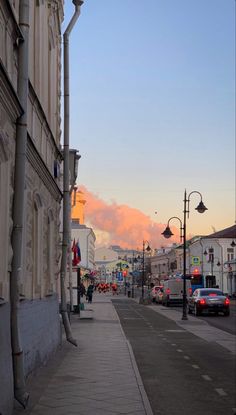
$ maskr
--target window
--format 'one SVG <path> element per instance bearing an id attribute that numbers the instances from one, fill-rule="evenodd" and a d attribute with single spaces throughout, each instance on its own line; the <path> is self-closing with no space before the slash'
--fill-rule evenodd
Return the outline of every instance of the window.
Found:
<path id="1" fill-rule="evenodd" d="M 8 267 L 8 261 L 9 247 L 10 237 L 9 233 L 10 227 L 10 212 L 9 208 L 10 192 L 10 182 L 9 178 L 10 174 L 10 163 L 8 159 L 9 154 L 8 149 L 7 140 L 0 133 L 0 213 L 1 211 L 0 220 L 0 247 L 1 251 L 0 270 L 0 297 L 7 298 L 8 293 L 7 280 L 8 282 L 7 274 L 9 270 Z"/>
<path id="2" fill-rule="evenodd" d="M 33 216 L 32 239 L 33 243 L 32 250 L 33 272 L 32 279 L 32 298 L 36 298 L 41 297 L 41 287 L 42 265 L 43 264 L 42 257 L 42 248 L 41 250 L 42 242 L 42 205 L 41 198 L 37 192 L 34 196 L 33 211 Z"/>
<path id="3" fill-rule="evenodd" d="M 227 248 L 227 260 L 230 261 L 234 259 L 234 248 Z"/>
<path id="4" fill-rule="evenodd" d="M 49 295 L 53 293 L 54 271 L 54 245 L 53 241 L 54 237 L 54 218 L 53 213 L 51 208 L 48 213 L 47 234 L 47 269 L 45 279 L 46 277 L 45 286 L 45 295 Z"/>
<path id="5" fill-rule="evenodd" d="M 211 246 L 211 248 L 209 248 L 209 262 L 212 262 L 213 264 L 214 260 L 214 250 Z"/>

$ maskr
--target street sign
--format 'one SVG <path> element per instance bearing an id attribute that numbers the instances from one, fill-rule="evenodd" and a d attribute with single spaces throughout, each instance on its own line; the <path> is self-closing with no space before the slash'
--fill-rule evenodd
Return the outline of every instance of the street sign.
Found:
<path id="1" fill-rule="evenodd" d="M 196 266 L 194 265 L 200 265 L 200 257 L 196 256 L 192 256 L 191 261 L 192 265 Z"/>
<path id="2" fill-rule="evenodd" d="M 123 281 L 123 277 L 122 272 L 118 272 L 117 275 L 117 281 L 122 282 Z"/>

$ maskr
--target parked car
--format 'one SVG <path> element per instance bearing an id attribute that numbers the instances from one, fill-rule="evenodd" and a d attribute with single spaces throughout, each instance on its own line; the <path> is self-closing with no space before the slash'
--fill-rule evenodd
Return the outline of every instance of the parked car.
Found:
<path id="1" fill-rule="evenodd" d="M 230 316 L 230 300 L 221 290 L 212 288 L 201 288 L 194 291 L 193 295 L 189 298 L 188 303 L 188 310 L 189 314 L 194 313 L 196 316 L 201 314 L 203 312 L 215 312 L 217 315 L 220 311 L 226 316 Z"/>
<path id="2" fill-rule="evenodd" d="M 155 298 L 156 303 L 161 304 L 162 304 L 163 296 L 163 287 L 159 288 L 156 294 L 156 300 Z"/>
<path id="3" fill-rule="evenodd" d="M 183 288 L 184 280 L 181 278 L 172 278 L 174 279 L 165 280 L 163 284 L 163 293 L 162 304 L 167 307 L 173 305 L 182 305 L 183 303 Z M 191 282 L 188 280 L 186 280 L 186 290 L 187 300 L 192 293 Z"/>
<path id="4" fill-rule="evenodd" d="M 156 300 L 156 297 L 158 292 L 162 287 L 163 286 L 154 286 L 151 291 L 150 293 L 150 297 L 153 302 L 157 301 Z"/>

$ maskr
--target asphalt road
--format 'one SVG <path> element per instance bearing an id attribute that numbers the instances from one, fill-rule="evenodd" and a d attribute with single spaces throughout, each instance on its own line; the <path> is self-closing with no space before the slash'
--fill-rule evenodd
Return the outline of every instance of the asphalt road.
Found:
<path id="1" fill-rule="evenodd" d="M 232 334 L 236 335 L 236 307 L 233 303 L 230 307 L 230 316 L 226 316 L 226 317 L 222 314 L 219 313 L 217 316 L 213 313 L 208 314 L 206 313 L 196 318 L 206 321 L 211 325 L 214 327 L 218 328 Z M 182 307 L 172 307 L 172 308 L 181 313 L 182 313 Z M 157 304 L 155 305 L 158 307 L 161 305 Z"/>
<path id="2" fill-rule="evenodd" d="M 236 388 L 235 369 L 235 355 L 215 343 L 209 343 L 179 327 L 175 322 L 144 306 L 130 300 L 114 299 L 113 303 L 119 316 L 121 324 L 126 336 L 132 347 L 142 380 L 152 408 L 154 415 L 210 415 L 232 415 L 236 414 L 235 392 Z"/>

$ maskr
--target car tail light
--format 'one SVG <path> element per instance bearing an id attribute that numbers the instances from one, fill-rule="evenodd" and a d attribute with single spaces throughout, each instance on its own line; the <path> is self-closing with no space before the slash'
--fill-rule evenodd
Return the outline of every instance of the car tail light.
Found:
<path id="1" fill-rule="evenodd" d="M 229 305 L 230 303 L 230 302 L 229 298 L 226 298 L 224 302 L 225 305 Z"/>
<path id="2" fill-rule="evenodd" d="M 205 305 L 206 304 L 206 300 L 204 299 L 200 299 L 199 302 L 200 305 Z"/>
<path id="3" fill-rule="evenodd" d="M 192 288 L 189 288 L 189 294 L 191 297 L 192 293 Z"/>
<path id="4" fill-rule="evenodd" d="M 166 290 L 166 294 L 170 294 L 171 290 L 170 292 L 170 288 L 167 288 Z"/>

